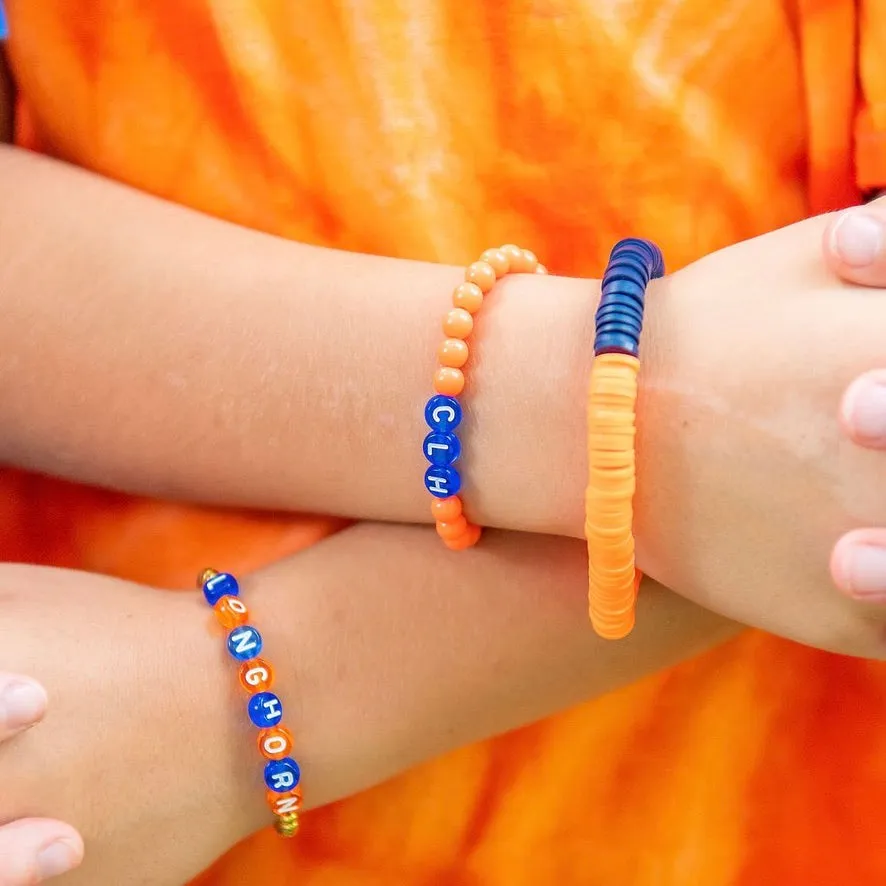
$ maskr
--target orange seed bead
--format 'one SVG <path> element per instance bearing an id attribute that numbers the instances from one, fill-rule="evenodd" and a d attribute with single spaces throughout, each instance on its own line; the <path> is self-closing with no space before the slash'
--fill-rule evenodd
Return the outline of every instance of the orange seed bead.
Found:
<path id="1" fill-rule="evenodd" d="M 437 393 L 449 396 L 457 396 L 463 391 L 465 383 L 464 375 L 460 369 L 451 367 L 444 367 L 438 369 L 434 376 L 434 386 Z"/>
<path id="2" fill-rule="evenodd" d="M 463 339 L 468 337 L 471 333 L 473 329 L 473 317 L 469 312 L 462 308 L 453 308 L 444 316 L 443 327 L 444 334 L 453 339 Z"/>
<path id="3" fill-rule="evenodd" d="M 523 250 L 518 246 L 514 244 L 505 244 L 498 250 L 502 252 L 508 260 L 510 269 L 513 273 L 515 269 L 515 264 L 519 263 L 522 259 Z"/>
<path id="4" fill-rule="evenodd" d="M 446 498 L 433 498 L 431 508 L 432 514 L 436 522 L 452 522 L 462 515 L 462 504 L 461 499 L 457 496 L 453 496 Z"/>
<path id="5" fill-rule="evenodd" d="M 469 354 L 469 350 L 467 345 L 464 341 L 454 338 L 447 338 L 440 346 L 438 350 L 438 359 L 443 366 L 457 368 L 461 368 L 467 361 Z"/>
<path id="6" fill-rule="evenodd" d="M 510 268 L 510 260 L 501 249 L 488 249 L 481 255 L 480 260 L 486 262 L 492 266 L 498 279 L 508 273 Z"/>
<path id="7" fill-rule="evenodd" d="M 270 664 L 260 658 L 256 658 L 244 663 L 240 668 L 238 676 L 241 684 L 247 692 L 256 693 L 267 691 L 273 686 L 275 679 L 274 671 Z"/>
<path id="8" fill-rule="evenodd" d="M 230 630 L 245 624 L 248 619 L 248 610 L 245 604 L 237 597 L 226 595 L 219 599 L 213 608 L 217 619 L 223 628 Z"/>
<path id="9" fill-rule="evenodd" d="M 267 803 L 274 814 L 279 815 L 287 815 L 297 811 L 301 808 L 303 800 L 302 792 L 300 787 L 296 787 L 293 791 L 283 794 L 271 791 L 266 792 Z"/>
<path id="10" fill-rule="evenodd" d="M 475 545 L 479 540 L 482 533 L 481 527 L 472 524 L 468 524 L 467 528 L 463 534 L 454 539 L 444 539 L 445 545 L 450 549 L 456 551 L 464 550 Z"/>
<path id="11" fill-rule="evenodd" d="M 450 522 L 438 522 L 436 528 L 438 535 L 445 540 L 453 540 L 457 539 L 466 533 L 468 526 L 466 519 L 462 514 Z"/>
<path id="12" fill-rule="evenodd" d="M 483 302 L 483 292 L 475 283 L 469 282 L 465 282 L 456 287 L 453 293 L 453 303 L 455 307 L 462 308 L 472 314 L 477 313 L 482 306 Z"/>
<path id="13" fill-rule="evenodd" d="M 476 284 L 484 294 L 489 292 L 494 286 L 496 279 L 496 275 L 492 266 L 484 261 L 479 261 L 471 264 L 466 271 L 466 281 Z"/>
<path id="14" fill-rule="evenodd" d="M 292 734 L 284 727 L 276 727 L 263 730 L 259 733 L 257 741 L 259 751 L 267 760 L 280 760 L 290 755 L 294 745 Z"/>

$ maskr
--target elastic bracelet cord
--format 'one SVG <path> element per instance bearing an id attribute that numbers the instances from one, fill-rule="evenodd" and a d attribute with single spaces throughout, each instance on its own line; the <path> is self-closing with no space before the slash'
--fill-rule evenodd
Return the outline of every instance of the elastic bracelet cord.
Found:
<path id="1" fill-rule="evenodd" d="M 613 249 L 603 278 L 601 297 L 596 315 L 595 354 L 588 392 L 588 477 L 585 530 L 589 557 L 589 615 L 595 631 L 602 637 L 617 640 L 628 635 L 634 626 L 637 593 L 642 576 L 635 566 L 633 524 L 633 498 L 636 486 L 636 459 L 635 448 L 637 383 L 639 368 L 639 346 L 648 282 L 665 274 L 660 248 L 646 240 L 632 238 L 620 241 Z"/>
<path id="2" fill-rule="evenodd" d="M 456 432 L 463 418 L 463 410 L 458 398 L 465 388 L 464 368 L 469 358 L 469 349 L 466 341 L 474 329 L 474 317 L 497 281 L 509 273 L 546 274 L 546 270 L 531 251 L 509 244 L 497 249 L 486 250 L 478 261 L 466 267 L 465 282 L 458 285 L 453 292 L 453 306 L 444 317 L 442 326 L 445 338 L 438 350 L 439 366 L 434 375 L 434 394 L 426 404 L 424 414 L 430 432 L 423 441 L 423 453 L 430 465 L 424 476 L 424 483 L 432 498 L 431 509 L 438 533 L 449 549 L 464 550 L 476 544 L 481 535 L 481 528 L 469 522 L 464 515 L 461 497 L 462 478 L 454 464 L 462 454 L 461 442 Z"/>
<path id="3" fill-rule="evenodd" d="M 233 575 L 206 568 L 199 576 L 198 584 L 221 625 L 227 632 L 227 648 L 232 658 L 241 663 L 238 676 L 240 684 L 249 695 L 247 710 L 250 721 L 260 730 L 257 739 L 258 750 L 265 760 L 264 779 L 267 789 L 266 801 L 275 816 L 275 828 L 282 837 L 293 837 L 299 829 L 299 810 L 302 804 L 301 777 L 300 767 L 291 755 L 294 745 L 292 733 L 282 725 L 283 707 L 279 697 L 271 691 L 275 682 L 275 672 L 271 665 L 261 657 L 263 639 L 257 629 L 248 624 L 250 612 L 240 599 L 240 587 Z"/>

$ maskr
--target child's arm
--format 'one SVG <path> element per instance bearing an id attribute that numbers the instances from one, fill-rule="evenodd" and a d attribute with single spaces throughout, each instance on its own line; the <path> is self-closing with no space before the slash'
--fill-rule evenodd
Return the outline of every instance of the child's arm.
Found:
<path id="1" fill-rule="evenodd" d="M 276 667 L 285 720 L 295 735 L 308 806 L 320 805 L 378 783 L 430 757 L 545 716 L 695 654 L 730 635 L 734 626 L 651 584 L 643 589 L 637 631 L 626 643 L 610 644 L 593 636 L 585 616 L 586 560 L 580 541 L 492 532 L 480 548 L 453 559 L 430 529 L 360 525 L 243 581 L 243 598 L 265 640 L 265 657 Z M 162 594 L 108 578 L 33 567 L 1 566 L 0 670 L 24 672 L 42 681 L 53 703 L 48 720 L 4 747 L 0 759 L 0 823 L 28 816 L 55 816 L 76 826 L 86 840 L 86 864 L 69 884 L 178 886 L 247 834 L 271 821 L 261 785 L 261 765 L 234 667 L 207 606 L 193 595 Z M 18 861 L 42 826 L 0 833 L 0 882 L 13 886 L 3 862 Z"/>
<path id="2" fill-rule="evenodd" d="M 4 184 L 0 231 L 7 261 L 0 269 L 0 446 L 6 460 L 53 473 L 156 494 L 408 521 L 429 519 L 420 443 L 440 318 L 458 269 L 333 252 L 292 243 L 206 218 L 46 159 L 9 149 L 0 152 L 0 179 Z M 819 242 L 827 220 L 814 219 L 717 253 L 663 281 L 650 293 L 641 388 L 636 518 L 639 566 L 662 583 L 732 618 L 828 648 L 859 649 L 855 607 L 834 598 L 826 561 L 841 530 L 886 523 L 879 461 L 842 443 L 835 417 L 842 389 L 856 374 L 879 362 L 886 301 L 870 291 L 842 289 L 822 267 Z M 478 324 L 466 440 L 467 507 L 485 525 L 578 535 L 581 531 L 585 460 L 585 388 L 590 359 L 595 284 L 587 281 L 517 276 L 490 298 Z"/>

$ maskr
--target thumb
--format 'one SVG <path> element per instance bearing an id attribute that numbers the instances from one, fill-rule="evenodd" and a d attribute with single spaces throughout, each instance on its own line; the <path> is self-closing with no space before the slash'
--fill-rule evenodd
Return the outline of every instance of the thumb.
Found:
<path id="1" fill-rule="evenodd" d="M 856 207 L 844 211 L 831 220 L 826 229 L 823 244 L 826 263 L 840 278 L 847 282 L 866 286 L 886 288 L 886 196 L 864 206 Z"/>
<path id="2" fill-rule="evenodd" d="M 47 820 L 28 819 L 0 827 L 0 886 L 29 886 L 69 872 L 81 863 L 83 856 L 83 844 L 78 834 L 67 825 Z"/>

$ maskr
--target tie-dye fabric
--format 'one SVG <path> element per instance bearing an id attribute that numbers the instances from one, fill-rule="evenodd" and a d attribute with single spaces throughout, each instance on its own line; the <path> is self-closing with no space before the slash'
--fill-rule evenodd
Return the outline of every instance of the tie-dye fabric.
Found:
<path id="1" fill-rule="evenodd" d="M 658 238 L 675 268 L 715 248 L 819 211 L 857 201 L 862 192 L 886 184 L 886 0 L 299 0 L 10 0 L 11 52 L 22 95 L 19 134 L 22 143 L 158 195 L 252 227 L 309 242 L 383 254 L 463 263 L 489 242 L 529 242 L 560 273 L 597 273 L 611 240 L 633 232 Z M 265 833 L 235 850 L 201 881 L 202 886 L 445 886 L 745 886 L 886 883 L 886 856 L 879 837 L 879 816 L 886 803 L 886 670 L 750 634 L 694 663 L 505 738 L 465 749 L 310 818 L 302 839 L 285 845 Z M 95 569 L 162 584 L 188 583 L 195 565 L 239 550 L 242 570 L 309 544 L 336 528 L 331 521 L 233 515 L 128 499 L 10 473 L 3 478 L 1 556 Z"/>

